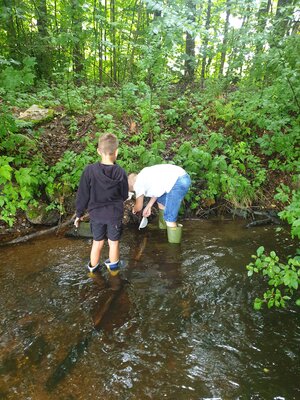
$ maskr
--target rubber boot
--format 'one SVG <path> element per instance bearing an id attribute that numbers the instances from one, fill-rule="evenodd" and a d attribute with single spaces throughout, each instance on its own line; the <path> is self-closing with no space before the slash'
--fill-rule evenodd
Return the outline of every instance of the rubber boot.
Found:
<path id="1" fill-rule="evenodd" d="M 169 243 L 181 243 L 182 231 L 182 225 L 178 223 L 177 227 L 171 227 L 167 226 L 167 231 L 168 239 Z"/>
<path id="2" fill-rule="evenodd" d="M 88 269 L 91 273 L 95 271 L 100 267 L 100 263 L 99 263 L 95 266 L 91 266 L 91 265 L 90 261 L 87 266 Z"/>
<path id="3" fill-rule="evenodd" d="M 164 219 L 164 210 L 159 209 L 159 229 L 163 229 L 163 230 L 167 229 L 166 223 Z"/>
<path id="4" fill-rule="evenodd" d="M 119 262 L 119 260 L 116 262 L 111 263 L 109 259 L 104 262 L 110 274 L 110 275 L 115 276 L 119 273 L 120 269 Z"/>

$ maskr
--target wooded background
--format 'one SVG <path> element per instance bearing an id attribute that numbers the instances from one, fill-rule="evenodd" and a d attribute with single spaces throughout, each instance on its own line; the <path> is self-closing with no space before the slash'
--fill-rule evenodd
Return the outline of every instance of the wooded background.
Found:
<path id="1" fill-rule="evenodd" d="M 25 57 L 35 57 L 37 76 L 47 80 L 56 80 L 58 75 L 71 73 L 78 83 L 90 78 L 100 84 L 133 82 L 143 78 L 150 86 L 167 79 L 173 82 L 198 80 L 202 86 L 208 77 L 223 77 L 235 83 L 266 61 L 264 55 L 273 48 L 280 49 L 285 39 L 290 38 L 290 51 L 296 51 L 292 38 L 299 31 L 299 1 L 295 0 L 214 0 L 174 0 L 170 1 L 110 0 L 94 1 L 72 0 L 63 1 L 41 0 L 29 1 L 1 0 L 0 33 L 1 52 L 0 65 L 15 65 L 23 62 Z"/>

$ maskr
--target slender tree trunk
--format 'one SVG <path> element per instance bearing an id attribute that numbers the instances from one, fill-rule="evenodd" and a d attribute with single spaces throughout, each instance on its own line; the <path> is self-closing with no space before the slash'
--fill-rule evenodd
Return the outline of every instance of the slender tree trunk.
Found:
<path id="1" fill-rule="evenodd" d="M 275 42 L 277 42 L 281 40 L 288 32 L 289 23 L 295 4 L 296 6 L 296 1 L 294 0 L 278 0 L 274 24 L 274 38 Z"/>
<path id="2" fill-rule="evenodd" d="M 82 34 L 82 12 L 78 4 L 77 0 L 71 0 L 72 16 L 72 23 L 73 45 L 73 55 L 72 53 L 73 61 L 73 71 L 75 75 L 75 80 L 76 84 L 80 85 L 82 78 L 82 74 L 84 67 L 84 55 L 83 50 L 84 46 Z"/>
<path id="3" fill-rule="evenodd" d="M 245 38 L 247 36 L 248 32 L 249 17 L 253 12 L 251 5 L 253 8 L 253 0 L 246 0 L 244 6 L 243 13 L 244 11 L 241 28 L 237 30 L 237 31 L 233 29 L 233 35 L 232 42 L 235 44 L 231 46 L 232 50 L 228 62 L 228 68 L 226 74 L 226 78 L 230 79 L 232 83 L 236 83 L 241 77 L 243 71 L 243 67 L 245 59 L 244 54 L 246 45 Z"/>
<path id="4" fill-rule="evenodd" d="M 15 19 L 14 2 L 11 0 L 4 0 L 3 3 L 7 11 L 7 15 L 5 21 L 5 26 L 7 42 L 8 50 L 8 58 L 15 59 L 13 60 L 17 60 L 19 59 L 18 54 L 19 56 L 18 45 L 17 34 L 15 24 L 14 17 Z"/>
<path id="5" fill-rule="evenodd" d="M 36 51 L 35 51 L 37 63 L 37 70 L 39 78 L 49 79 L 51 75 L 52 65 L 52 61 L 51 50 L 49 46 L 48 24 L 48 20 L 46 0 L 39 0 L 36 4 L 36 9 L 37 25 L 39 36 L 38 40 L 36 44 Z"/>
<path id="6" fill-rule="evenodd" d="M 137 10 L 137 4 L 138 0 L 135 0 L 135 2 L 133 8 L 132 16 L 131 20 L 130 29 L 127 46 L 126 60 L 125 63 L 123 70 L 123 80 L 125 80 L 126 74 L 130 75 L 130 71 L 132 71 L 132 64 L 131 64 L 133 60 L 132 57 L 134 54 L 135 42 L 137 37 L 138 31 L 139 13 L 139 9 Z M 134 25 L 135 17 L 136 11 L 137 13 L 137 25 L 135 31 L 134 29 Z M 130 46 L 132 46 L 132 51 L 130 50 Z"/>
<path id="7" fill-rule="evenodd" d="M 97 71 L 96 60 L 96 56 L 98 52 L 100 40 L 99 39 L 99 25 L 97 15 L 97 0 L 93 0 L 93 33 L 94 37 L 93 46 L 93 71 L 94 89 L 96 84 L 98 69 Z"/>
<path id="8" fill-rule="evenodd" d="M 257 31 L 260 35 L 258 44 L 256 46 L 256 54 L 262 53 L 261 52 L 263 48 L 263 38 L 261 37 L 265 29 L 267 22 L 268 17 L 271 9 L 272 1 L 270 0 L 263 0 L 261 3 L 257 16 Z"/>
<path id="9" fill-rule="evenodd" d="M 110 13 L 111 19 L 110 17 L 111 25 L 111 31 L 112 47 L 113 45 L 111 56 L 111 79 L 114 83 L 115 82 L 117 81 L 117 77 L 116 58 L 116 46 L 117 48 L 116 39 L 116 30 L 115 23 L 116 19 L 115 10 L 115 1 L 117 0 L 111 0 L 110 5 Z"/>
<path id="10" fill-rule="evenodd" d="M 207 9 L 206 19 L 205 24 L 205 34 L 203 44 L 203 53 L 201 67 L 201 88 L 204 88 L 204 84 L 206 68 L 207 49 L 208 45 L 209 37 L 209 32 L 211 16 L 211 10 L 212 0 L 208 0 Z"/>
<path id="11" fill-rule="evenodd" d="M 103 22 L 101 18 L 100 25 L 100 35 L 99 33 L 100 39 L 99 37 L 98 52 L 99 63 L 98 72 L 98 77 L 100 85 L 102 85 L 103 81 Z M 102 2 L 103 1 L 99 0 L 98 4 L 99 10 L 102 10 Z"/>
<path id="12" fill-rule="evenodd" d="M 229 24 L 229 19 L 231 11 L 231 1 L 233 0 L 226 0 L 226 16 L 224 28 L 223 39 L 222 47 L 220 64 L 219 71 L 219 77 L 222 77 L 223 75 L 224 66 L 226 57 L 227 49 L 228 36 Z"/>
<path id="13" fill-rule="evenodd" d="M 194 80 L 195 70 L 195 40 L 194 36 L 189 32 L 186 32 L 186 44 L 185 51 L 186 55 L 185 66 L 185 81 L 187 82 L 191 82 Z M 196 9 L 196 3 L 192 0 L 188 0 L 187 6 L 189 10 L 190 14 L 189 20 L 191 23 L 191 28 L 195 21 Z"/>

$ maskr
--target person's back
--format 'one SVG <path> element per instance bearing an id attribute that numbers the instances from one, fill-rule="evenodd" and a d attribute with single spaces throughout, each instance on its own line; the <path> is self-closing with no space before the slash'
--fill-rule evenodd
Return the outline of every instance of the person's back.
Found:
<path id="1" fill-rule="evenodd" d="M 176 223 L 181 203 L 189 188 L 191 183 L 190 177 L 183 168 L 172 164 L 158 164 L 153 166 L 143 168 L 139 174 L 129 174 L 128 180 L 130 191 L 134 191 L 136 199 L 133 209 L 133 213 L 139 212 L 143 209 L 142 215 L 147 218 L 151 213 L 151 208 L 156 201 L 159 209 L 159 225 L 160 229 L 167 229 L 169 243 L 180 243 L 181 237 L 182 225 Z M 143 210 L 144 196 L 150 197 L 150 200 Z"/>
<path id="2" fill-rule="evenodd" d="M 77 227 L 85 211 L 88 210 L 90 218 L 91 229 L 93 236 L 93 243 L 90 262 L 88 268 L 92 272 L 99 267 L 100 256 L 104 243 L 104 239 L 107 238 L 109 245 L 109 259 L 105 263 L 111 273 L 118 272 L 119 250 L 119 241 L 122 231 L 123 203 L 128 197 L 128 184 L 126 172 L 119 166 L 115 163 L 118 152 L 118 141 L 115 135 L 111 134 L 106 134 L 100 137 L 98 145 L 98 153 L 101 157 L 101 162 L 88 165 L 83 172 L 81 177 L 76 200 L 76 218 L 74 223 Z"/>
<path id="3" fill-rule="evenodd" d="M 106 164 L 97 162 L 97 163 L 88 165 L 85 169 L 80 182 L 79 189 L 77 194 L 76 207 L 78 214 L 83 215 L 84 210 L 87 209 L 91 219 L 104 223 L 113 223 L 123 218 L 123 203 L 128 197 L 128 186 L 126 182 L 127 177 L 125 172 L 118 164 Z"/>

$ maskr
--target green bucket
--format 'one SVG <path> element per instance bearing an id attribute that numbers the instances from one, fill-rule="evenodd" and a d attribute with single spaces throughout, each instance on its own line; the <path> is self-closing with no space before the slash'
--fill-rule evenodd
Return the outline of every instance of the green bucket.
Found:
<path id="1" fill-rule="evenodd" d="M 177 227 L 171 227 L 167 226 L 167 231 L 168 239 L 169 243 L 181 243 L 182 232 L 182 228 L 183 228 L 182 224 L 178 224 Z"/>

